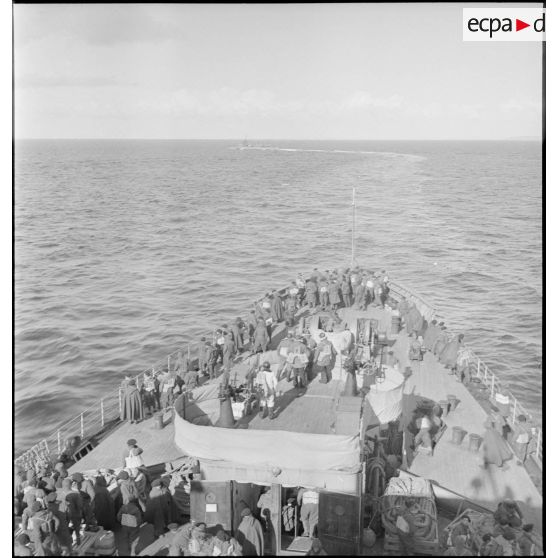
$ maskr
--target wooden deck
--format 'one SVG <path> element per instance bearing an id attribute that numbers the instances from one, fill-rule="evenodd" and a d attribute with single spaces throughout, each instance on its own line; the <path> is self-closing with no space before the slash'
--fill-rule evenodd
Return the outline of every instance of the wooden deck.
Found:
<path id="1" fill-rule="evenodd" d="M 155 418 L 149 418 L 138 424 L 123 423 L 105 438 L 91 452 L 81 459 L 68 470 L 72 472 L 78 472 L 92 471 L 102 468 L 110 468 L 114 469 L 123 467 L 122 455 L 126 447 L 126 441 L 132 438 L 137 440 L 138 444 L 144 451 L 142 455 L 146 466 L 156 465 L 165 462 L 171 462 L 184 456 L 184 452 L 174 444 L 174 428 L 170 411 L 165 416 L 166 425 L 162 430 L 155 427 Z"/>
<path id="2" fill-rule="evenodd" d="M 327 384 L 321 384 L 318 378 L 314 378 L 306 389 L 296 389 L 284 379 L 279 384 L 279 388 L 284 394 L 276 399 L 276 408 L 279 416 L 272 420 L 268 418 L 263 419 L 258 416 L 249 420 L 249 429 L 272 430 L 283 430 L 297 432 L 306 432 L 320 434 L 335 434 L 336 410 L 340 394 L 343 387 L 340 381 L 334 379 Z M 252 417 L 248 417 L 238 422 L 241 424 Z M 356 431 L 358 433 L 358 421 Z"/>
<path id="3" fill-rule="evenodd" d="M 487 413 L 462 383 L 445 369 L 431 353 L 427 353 L 419 369 L 407 380 L 404 392 L 404 423 L 407 424 L 414 409 L 417 396 L 427 398 L 436 402 L 447 399 L 448 394 L 455 395 L 460 401 L 456 409 L 447 416 L 446 421 L 448 428 L 439 441 L 432 456 L 419 453 L 411 460 L 409 471 L 415 474 L 432 480 L 447 488 L 491 509 L 495 509 L 498 502 L 506 498 L 514 499 L 518 502 L 524 514 L 526 523 L 534 523 L 537 530 L 542 533 L 542 498 L 524 467 L 517 465 L 515 458 L 507 462 L 503 470 L 493 465 L 486 468 L 482 465 L 482 453 L 469 451 L 469 436 L 459 445 L 452 443 L 452 427 L 459 426 L 469 432 L 483 436 Z M 410 340 L 404 333 L 399 333 L 398 340 L 399 350 L 404 350 Z"/>
<path id="4" fill-rule="evenodd" d="M 409 454 L 409 472 L 427 478 L 488 508 L 494 509 L 499 501 L 509 497 L 518 501 L 524 513 L 525 521 L 534 523 L 537 530 L 542 532 L 542 497 L 524 468 L 517 465 L 515 458 L 508 462 L 504 470 L 491 466 L 484 468 L 481 464 L 481 453 L 468 451 L 469 436 L 458 446 L 452 443 L 452 426 L 460 426 L 468 432 L 483 435 L 486 412 L 470 392 L 441 366 L 432 354 L 426 353 L 424 361 L 406 382 L 403 403 L 404 425 L 408 424 L 418 396 L 437 402 L 452 394 L 460 400 L 456 410 L 450 413 L 446 420 L 448 428 L 436 446 L 433 456 Z M 343 382 L 335 380 L 324 386 L 316 377 L 303 393 L 282 380 L 279 387 L 285 394 L 277 400 L 280 415 L 274 420 L 250 417 L 245 427 L 252 429 L 277 429 L 328 434 L 336 433 L 337 408 Z M 123 424 L 108 436 L 91 452 L 72 467 L 71 471 L 89 471 L 104 467 L 116 468 L 122 466 L 122 453 L 129 438 L 135 438 L 144 450 L 143 456 L 147 466 L 183 458 L 183 452 L 174 445 L 174 428 L 171 422 L 162 431 L 155 428 L 154 419 L 148 419 L 139 424 Z M 395 336 L 394 352 L 402 362 L 406 359 L 409 339 L 404 332 Z M 274 331 L 272 346 L 276 346 L 286 330 L 281 324 Z M 383 310 L 374 308 L 365 313 L 381 322 Z M 345 320 L 354 320 L 357 313 L 348 308 L 341 313 Z M 392 317 L 385 311 L 384 323 L 389 323 Z M 358 431 L 358 417 L 355 412 L 355 422 Z"/>

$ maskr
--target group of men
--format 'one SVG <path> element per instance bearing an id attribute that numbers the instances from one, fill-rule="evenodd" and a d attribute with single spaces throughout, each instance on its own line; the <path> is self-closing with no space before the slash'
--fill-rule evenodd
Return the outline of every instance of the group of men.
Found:
<path id="1" fill-rule="evenodd" d="M 327 270 L 323 273 L 315 268 L 304 287 L 304 293 L 299 293 L 299 297 L 304 299 L 309 308 L 318 308 L 322 310 L 335 310 L 342 306 L 347 308 L 353 306 L 360 310 L 365 310 L 369 304 L 376 306 L 384 307 L 389 293 L 389 288 L 388 284 L 389 278 L 384 270 L 380 272 L 367 272 L 357 267 L 353 269 L 349 268 L 331 271 Z"/>
<path id="2" fill-rule="evenodd" d="M 542 548 L 541 539 L 534 533 L 533 524 L 523 524 L 523 514 L 517 502 L 509 498 L 499 503 L 494 514 L 494 526 L 491 532 L 484 532 L 481 537 L 475 537 L 475 527 L 471 518 L 468 514 L 464 514 L 451 529 L 449 539 L 451 544 L 444 554 L 446 556 L 471 556 L 475 555 L 486 556 L 531 556 L 541 554 Z"/>

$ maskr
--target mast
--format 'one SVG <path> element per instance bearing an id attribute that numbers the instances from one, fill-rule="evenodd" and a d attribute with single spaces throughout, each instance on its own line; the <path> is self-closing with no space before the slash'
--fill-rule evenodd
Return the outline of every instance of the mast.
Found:
<path id="1" fill-rule="evenodd" d="M 355 242 L 356 220 L 356 188 L 353 187 L 352 211 L 352 242 L 351 267 L 354 267 L 355 263 Z"/>

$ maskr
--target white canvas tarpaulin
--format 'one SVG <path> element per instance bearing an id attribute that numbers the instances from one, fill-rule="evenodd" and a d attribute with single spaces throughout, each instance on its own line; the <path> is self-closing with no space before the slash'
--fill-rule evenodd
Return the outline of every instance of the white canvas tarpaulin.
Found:
<path id="1" fill-rule="evenodd" d="M 200 459 L 219 460 L 251 466 L 282 467 L 313 470 L 355 472 L 359 470 L 360 465 L 359 458 L 360 449 L 358 436 L 344 436 L 302 433 L 274 430 L 241 430 L 195 425 L 183 419 L 177 412 L 174 423 L 176 445 L 187 454 Z"/>
<path id="2" fill-rule="evenodd" d="M 385 380 L 380 383 L 377 383 L 370 386 L 370 390 L 367 396 L 368 401 L 381 424 L 385 424 L 396 419 L 401 415 L 403 407 L 402 403 L 404 383 L 404 377 L 399 371 L 392 367 L 386 367 L 385 376 Z"/>

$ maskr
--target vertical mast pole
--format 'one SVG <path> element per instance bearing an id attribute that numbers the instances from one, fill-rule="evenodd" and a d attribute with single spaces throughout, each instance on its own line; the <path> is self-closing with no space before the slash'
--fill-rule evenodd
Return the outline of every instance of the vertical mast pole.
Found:
<path id="1" fill-rule="evenodd" d="M 351 267 L 354 267 L 355 263 L 355 238 L 356 216 L 356 190 L 357 189 L 353 188 L 353 195 L 352 206 L 353 210 L 352 229 L 352 248 L 351 263 Z"/>

